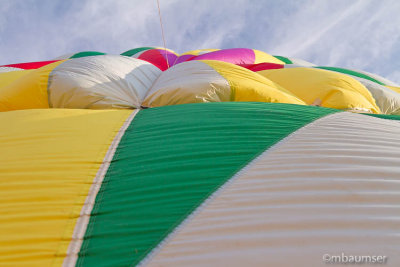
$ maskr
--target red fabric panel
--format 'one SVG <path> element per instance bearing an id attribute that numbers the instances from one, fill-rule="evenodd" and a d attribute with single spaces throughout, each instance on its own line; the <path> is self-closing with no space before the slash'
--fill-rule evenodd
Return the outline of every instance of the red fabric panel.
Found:
<path id="1" fill-rule="evenodd" d="M 284 66 L 283 64 L 269 63 L 261 63 L 257 64 L 236 64 L 239 66 L 246 68 L 255 72 L 264 70 L 275 69 L 279 69 L 284 68 Z"/>
<path id="2" fill-rule="evenodd" d="M 139 56 L 139 59 L 146 61 L 154 65 L 160 69 L 160 70 L 164 71 L 169 68 L 168 67 L 165 57 L 156 49 L 152 49 L 144 52 Z"/>
<path id="3" fill-rule="evenodd" d="M 36 62 L 22 63 L 12 64 L 0 66 L 1 67 L 13 67 L 23 69 L 36 69 L 42 67 L 51 63 L 59 61 L 60 60 L 54 60 L 50 61 L 46 61 Z"/>

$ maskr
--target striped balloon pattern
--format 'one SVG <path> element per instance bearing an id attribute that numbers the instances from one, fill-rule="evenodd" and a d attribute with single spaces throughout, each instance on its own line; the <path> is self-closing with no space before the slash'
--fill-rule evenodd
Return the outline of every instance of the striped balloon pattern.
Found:
<path id="1" fill-rule="evenodd" d="M 52 60 L 0 66 L 0 261 L 0 266 L 297 266 L 325 266 L 336 254 L 347 260 L 354 256 L 367 256 L 372 263 L 384 263 L 388 266 L 400 266 L 400 212 L 400 85 L 374 74 L 359 70 L 317 65 L 298 59 L 268 54 L 262 51 L 244 48 L 192 50 L 181 54 L 159 47 L 138 47 L 116 55 L 93 51 L 64 55 Z"/>

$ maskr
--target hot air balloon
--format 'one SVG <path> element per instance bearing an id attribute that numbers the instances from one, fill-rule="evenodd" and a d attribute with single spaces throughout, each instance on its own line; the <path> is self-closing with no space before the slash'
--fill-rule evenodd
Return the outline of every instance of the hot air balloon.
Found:
<path id="1" fill-rule="evenodd" d="M 398 207 L 400 199 L 400 86 L 377 75 L 362 71 L 316 65 L 299 59 L 270 55 L 262 51 L 244 48 L 195 50 L 180 54 L 163 48 L 141 47 L 116 55 L 90 51 L 66 55 L 53 60 L 0 66 L 0 213 L 0 266 L 309 266 L 324 266 L 335 257 L 368 256 L 375 262 L 399 267 L 400 232 Z"/>

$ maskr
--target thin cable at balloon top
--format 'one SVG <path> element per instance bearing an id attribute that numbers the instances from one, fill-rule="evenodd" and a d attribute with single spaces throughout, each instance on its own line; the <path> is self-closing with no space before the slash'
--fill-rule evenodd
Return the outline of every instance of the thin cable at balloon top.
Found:
<path id="1" fill-rule="evenodd" d="M 163 42 L 165 53 L 165 55 L 167 63 L 168 68 L 170 67 L 167 53 L 166 44 L 164 34 L 164 32 L 162 20 L 161 13 L 160 9 L 159 0 L 157 0 L 158 11 L 160 22 L 161 29 Z"/>

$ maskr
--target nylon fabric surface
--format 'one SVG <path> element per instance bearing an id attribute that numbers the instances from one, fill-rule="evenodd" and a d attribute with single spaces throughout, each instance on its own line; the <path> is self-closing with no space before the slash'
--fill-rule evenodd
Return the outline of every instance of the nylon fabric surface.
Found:
<path id="1" fill-rule="evenodd" d="M 396 120 L 400 120 L 400 115 L 396 115 L 380 114 L 365 114 L 363 115 L 367 115 L 383 119 Z"/>
<path id="2" fill-rule="evenodd" d="M 210 66 L 200 61 L 191 61 L 179 64 L 162 73 L 149 90 L 143 102 L 142 106 L 149 107 L 156 107 L 168 105 L 185 104 L 191 103 L 210 102 L 230 101 L 231 97 L 231 89 L 228 81 Z"/>
<path id="3" fill-rule="evenodd" d="M 290 68 L 260 71 L 258 73 L 285 88 L 309 105 L 319 102 L 318 104 L 324 107 L 357 111 L 380 113 L 380 109 L 376 105 L 375 100 L 367 89 L 359 82 L 351 77 L 343 74 L 325 70 L 312 68 L 296 67 L 298 68 Z"/>
<path id="4" fill-rule="evenodd" d="M 32 71 L 26 71 L 27 73 L 1 89 L 0 102 L 0 111 L 5 111 L 27 109 L 36 109 L 49 108 L 48 97 L 48 79 L 52 70 L 65 61 L 58 61 Z"/>
<path id="5" fill-rule="evenodd" d="M 77 266 L 129 266 L 137 264 L 195 209 L 208 197 L 242 168 L 266 149 L 294 131 L 318 118 L 338 111 L 329 109 L 286 104 L 254 103 L 204 103 L 161 107 L 142 110 L 137 115 L 122 139 L 98 195 L 79 256 Z"/>
<path id="6" fill-rule="evenodd" d="M 323 254 L 339 255 L 343 252 L 347 255 L 384 255 L 388 258 L 386 266 L 400 267 L 398 253 L 400 247 L 398 203 L 400 199 L 400 144 L 397 139 L 400 134 L 400 123 L 347 112 L 341 112 L 324 117 L 307 125 L 262 154 L 240 173 L 170 238 L 152 258 L 148 259 L 146 267 L 173 266 L 297 266 L 302 267 L 331 265 L 322 261 Z"/>
<path id="7" fill-rule="evenodd" d="M 57 67 L 52 71 L 49 86 L 49 103 L 51 107 L 60 108 L 89 108 L 93 109 L 116 108 L 139 108 L 147 91 L 161 73 L 158 68 L 147 62 L 138 59 L 121 56 L 103 55 L 93 57 L 86 57 L 68 60 L 63 64 Z"/>
<path id="8" fill-rule="evenodd" d="M 279 103 L 306 104 L 302 100 L 295 96 L 293 93 L 282 87 L 278 84 L 256 73 L 229 63 L 209 60 L 202 61 L 213 68 L 230 83 L 231 91 L 231 101 L 246 102 L 250 101 L 263 102 Z"/>
<path id="9" fill-rule="evenodd" d="M 67 251 L 77 219 L 80 213 L 93 180 L 115 135 L 131 112 L 107 110 L 100 111 L 90 110 L 37 109 L 5 112 L 0 112 L 0 189 L 1 193 L 0 198 L 0 266 L 61 266 Z"/>
<path id="10" fill-rule="evenodd" d="M 317 68 L 322 69 L 329 70 L 342 73 L 347 74 L 372 81 L 381 85 L 385 85 L 384 83 L 365 74 L 352 70 L 341 68 L 333 67 L 317 66 L 319 67 L 314 67 Z"/>

